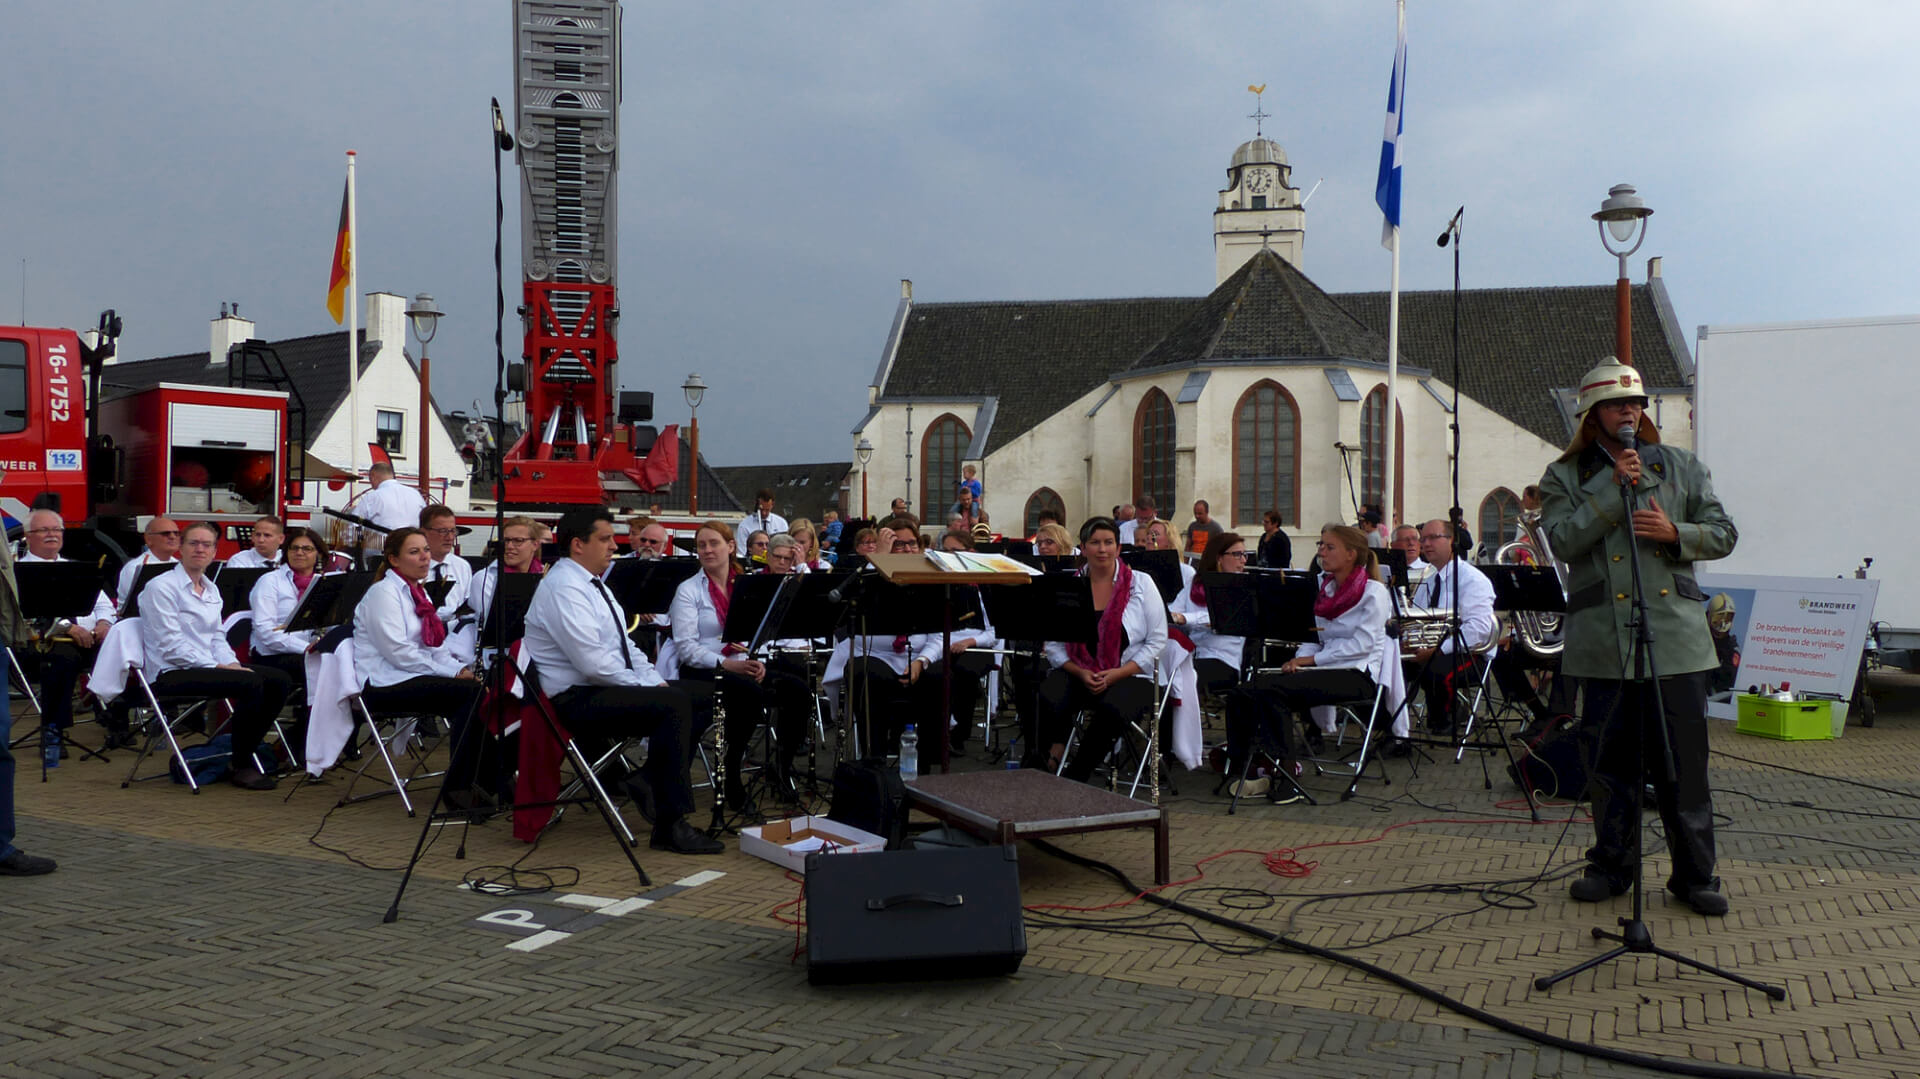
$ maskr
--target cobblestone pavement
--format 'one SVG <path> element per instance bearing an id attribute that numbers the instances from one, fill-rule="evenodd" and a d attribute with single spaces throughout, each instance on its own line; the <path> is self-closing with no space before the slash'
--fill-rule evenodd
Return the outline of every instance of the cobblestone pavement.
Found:
<path id="1" fill-rule="evenodd" d="M 163 780 L 120 789 L 128 755 L 109 765 L 71 759 L 44 784 L 23 771 L 18 787 L 22 846 L 62 861 L 52 877 L 0 880 L 10 925 L 0 949 L 12 1000 L 0 1036 L 0 1074 L 30 1076 L 677 1075 L 1644 1075 L 1653 1071 L 1539 1046 L 1347 967 L 1289 951 L 1246 949 L 1255 939 L 1144 905 L 1065 917 L 1128 922 L 1098 928 L 1031 913 L 1028 961 L 1014 978 L 871 988 L 810 989 L 793 930 L 772 917 L 798 890 L 778 869 L 736 851 L 703 860 L 640 851 L 655 887 L 641 888 L 597 820 L 573 813 L 533 849 L 514 842 L 504 822 L 473 829 L 458 860 L 458 836 L 440 828 L 394 924 L 381 922 L 419 828 L 391 798 L 330 811 L 346 782 L 268 795 L 217 787 L 195 797 Z M 1172 796 L 1176 877 L 1226 850 L 1165 894 L 1373 962 L 1514 1022 L 1584 1043 L 1672 1058 L 1832 1076 L 1920 1076 L 1918 806 L 1920 679 L 1880 678 L 1880 724 L 1829 743 L 1775 743 L 1713 728 L 1713 771 L 1729 917 L 1701 920 L 1651 890 L 1646 919 L 1661 945 L 1788 988 L 1784 1003 L 1651 958 L 1620 960 L 1542 994 L 1531 979 L 1596 954 L 1589 930 L 1627 912 L 1627 900 L 1588 908 L 1566 901 L 1559 874 L 1576 868 L 1588 829 L 1557 806 L 1531 824 L 1498 760 L 1487 792 L 1477 760 L 1392 767 L 1393 781 L 1340 804 L 1331 778 L 1309 782 L 1323 805 L 1247 806 L 1230 818 L 1203 778 L 1182 773 Z M 1092 907 L 1126 899 L 1112 879 L 1027 846 L 1021 852 L 1024 902 Z M 1152 861 L 1145 833 L 1100 833 L 1060 844 L 1147 880 Z M 554 878 L 553 891 L 511 898 L 459 888 L 465 872 L 495 877 L 515 859 Z M 1269 872 L 1282 856 L 1313 869 L 1299 878 Z"/>

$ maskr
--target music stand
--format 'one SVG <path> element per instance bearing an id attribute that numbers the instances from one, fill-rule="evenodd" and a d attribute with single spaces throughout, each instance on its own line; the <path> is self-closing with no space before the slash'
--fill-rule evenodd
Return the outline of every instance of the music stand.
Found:
<path id="1" fill-rule="evenodd" d="M 1120 558 L 1136 571 L 1146 572 L 1153 580 L 1164 602 L 1172 603 L 1184 586 L 1184 576 L 1181 571 L 1178 552 L 1170 550 L 1154 550 L 1136 549 L 1123 552 Z"/>
<path id="2" fill-rule="evenodd" d="M 253 588 L 261 578 L 275 570 L 267 567 L 231 567 L 223 565 L 213 580 L 221 594 L 223 602 L 223 616 L 228 617 L 251 609 L 250 595 Z"/>
<path id="3" fill-rule="evenodd" d="M 28 621 L 50 623 L 61 620 L 76 622 L 90 614 L 101 591 L 98 569 L 87 562 L 58 562 L 18 562 L 15 567 L 22 617 Z M 9 663 L 23 691 L 42 719 L 38 727 L 43 747 L 47 730 L 43 704 L 17 660 L 12 647 L 7 647 Z M 62 730 L 54 732 L 61 745 L 81 750 L 84 757 L 94 757 L 105 762 L 108 758 L 104 754 L 80 745 Z M 53 643 L 43 636 L 35 640 L 43 654 Z M 42 781 L 47 782 L 45 755 L 41 753 Z"/>
<path id="4" fill-rule="evenodd" d="M 1272 571 L 1248 571 L 1239 573 L 1209 572 L 1200 574 L 1198 580 L 1206 592 L 1211 627 L 1214 633 L 1258 641 L 1263 655 L 1266 643 L 1276 641 L 1303 643 L 1319 639 L 1313 612 L 1317 589 L 1312 576 Z M 1285 768 L 1277 768 L 1268 781 L 1284 780 L 1310 804 L 1319 804 Z M 1251 779 L 1253 754 L 1250 748 L 1241 779 Z M 1229 816 L 1236 811 L 1239 798 L 1237 791 L 1229 808 Z"/>
<path id="5" fill-rule="evenodd" d="M 360 601 L 378 576 L 373 572 L 356 571 L 325 575 L 314 580 L 291 613 L 284 630 L 289 633 L 307 630 L 322 631 L 349 622 Z"/>
<path id="6" fill-rule="evenodd" d="M 525 619 L 538 586 L 543 577 L 529 573 L 498 574 L 489 600 L 486 618 L 486 639 L 512 642 L 522 639 L 525 634 Z M 497 633 L 496 619 L 505 619 L 504 634 Z M 489 640 L 483 639 L 480 646 L 485 647 Z"/>
<path id="7" fill-rule="evenodd" d="M 606 580 L 607 588 L 628 616 L 657 614 L 667 612 L 680 585 L 700 571 L 698 559 L 672 557 L 656 559 L 631 558 L 615 560 Z"/>
<path id="8" fill-rule="evenodd" d="M 163 574 L 171 572 L 177 565 L 177 560 L 164 563 L 156 563 L 143 566 L 137 575 L 135 581 L 128 594 L 120 605 L 118 617 L 122 621 L 140 616 L 137 601 L 139 595 L 150 582 Z"/>
<path id="9" fill-rule="evenodd" d="M 1396 609 L 1398 606 L 1398 597 L 1405 594 L 1410 587 L 1409 570 L 1406 552 L 1396 548 L 1382 548 L 1373 550 L 1378 562 L 1390 572 L 1390 589 L 1394 594 Z"/>
<path id="10" fill-rule="evenodd" d="M 1479 567 L 1493 585 L 1495 598 L 1494 607 L 1496 611 L 1514 612 L 1563 613 L 1567 609 L 1566 598 L 1556 572 L 1549 567 L 1522 565 L 1487 565 Z"/>

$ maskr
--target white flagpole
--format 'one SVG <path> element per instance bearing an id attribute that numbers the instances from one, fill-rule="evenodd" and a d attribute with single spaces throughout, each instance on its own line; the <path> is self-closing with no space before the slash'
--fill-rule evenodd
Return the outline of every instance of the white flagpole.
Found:
<path id="1" fill-rule="evenodd" d="M 348 397 L 350 443 L 348 463 L 350 471 L 359 477 L 358 456 L 360 443 L 357 402 L 358 340 L 358 300 L 357 267 L 359 244 L 355 190 L 355 151 L 349 149 L 347 157 L 348 251 L 349 258 L 346 302 L 347 312 L 347 342 L 349 374 Z"/>
<path id="2" fill-rule="evenodd" d="M 1398 330 L 1400 295 L 1400 230 L 1396 225 L 1392 230 L 1392 265 L 1390 281 L 1389 317 L 1387 340 L 1388 348 L 1387 401 L 1385 424 L 1382 512 L 1390 530 L 1397 526 L 1394 516 L 1396 507 L 1394 495 L 1396 475 L 1397 364 Z"/>

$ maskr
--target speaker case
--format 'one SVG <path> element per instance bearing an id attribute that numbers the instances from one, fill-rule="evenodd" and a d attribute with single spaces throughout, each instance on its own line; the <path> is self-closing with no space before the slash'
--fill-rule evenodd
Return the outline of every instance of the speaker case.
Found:
<path id="1" fill-rule="evenodd" d="M 962 849 L 927 849 L 855 854 L 811 854 L 807 859 L 806 899 L 808 979 L 814 986 L 881 981 L 931 981 L 1015 974 L 1027 952 L 1015 846 Z"/>

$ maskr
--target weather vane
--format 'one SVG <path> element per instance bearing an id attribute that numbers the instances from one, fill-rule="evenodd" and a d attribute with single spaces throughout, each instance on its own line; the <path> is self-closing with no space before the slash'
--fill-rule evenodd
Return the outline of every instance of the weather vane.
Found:
<path id="1" fill-rule="evenodd" d="M 1246 89 L 1256 95 L 1256 111 L 1247 117 L 1256 119 L 1256 138 L 1263 137 L 1263 120 L 1272 114 L 1264 113 L 1261 103 L 1261 96 L 1266 88 L 1266 84 L 1254 85 L 1250 84 Z"/>

